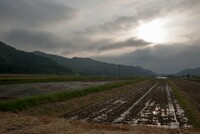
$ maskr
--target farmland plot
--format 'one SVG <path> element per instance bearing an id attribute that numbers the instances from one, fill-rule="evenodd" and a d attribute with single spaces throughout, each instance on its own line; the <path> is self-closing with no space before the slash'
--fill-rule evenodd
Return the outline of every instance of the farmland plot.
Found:
<path id="1" fill-rule="evenodd" d="M 186 80 L 180 80 L 176 79 L 178 80 L 173 80 L 174 83 L 184 92 L 192 98 L 195 102 L 196 104 L 197 109 L 198 107 L 198 111 L 200 111 L 200 84 L 195 82 L 193 82 Z"/>
<path id="2" fill-rule="evenodd" d="M 85 107 L 73 112 L 64 115 L 65 118 L 76 119 L 91 122 L 95 122 L 107 124 L 120 124 L 141 125 L 154 126 L 170 128 L 175 128 L 184 127 L 182 128 L 193 127 L 188 123 L 188 119 L 185 116 L 183 111 L 175 98 L 172 92 L 170 85 L 164 80 L 159 80 L 157 81 L 153 81 L 150 83 L 134 89 L 129 92 L 105 101 L 98 104 L 94 104 L 90 106 Z"/>
<path id="3" fill-rule="evenodd" d="M 106 83 L 111 82 L 113 81 L 105 81 L 85 82 L 77 81 L 75 82 L 55 82 L 37 83 L 32 83 L 20 84 L 2 85 L 0 87 L 0 101 L 5 100 L 15 99 L 24 97 L 28 96 L 37 95 L 43 94 L 51 92 L 68 91 L 76 90 L 82 88 L 92 87 L 105 84 Z"/>

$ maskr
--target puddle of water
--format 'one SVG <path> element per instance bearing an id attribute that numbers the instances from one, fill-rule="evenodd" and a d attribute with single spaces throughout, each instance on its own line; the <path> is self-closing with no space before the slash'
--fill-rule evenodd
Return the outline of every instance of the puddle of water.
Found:
<path id="1" fill-rule="evenodd" d="M 117 104 L 118 103 L 123 104 L 127 102 L 122 100 L 117 100 L 112 104 Z"/>

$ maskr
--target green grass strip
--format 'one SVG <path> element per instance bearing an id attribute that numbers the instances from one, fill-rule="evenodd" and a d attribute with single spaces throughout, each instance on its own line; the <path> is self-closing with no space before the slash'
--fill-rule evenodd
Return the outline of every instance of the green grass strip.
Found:
<path id="1" fill-rule="evenodd" d="M 49 93 L 44 95 L 33 96 L 27 97 L 21 99 L 13 100 L 8 101 L 0 102 L 0 111 L 19 111 L 23 109 L 28 109 L 28 108 L 43 104 L 57 102 L 64 101 L 73 98 L 84 96 L 92 93 L 99 92 L 110 89 L 124 86 L 130 84 L 134 84 L 138 82 L 144 81 L 145 79 L 140 78 L 142 79 L 137 78 L 139 79 L 135 79 L 121 82 L 109 83 L 103 85 L 87 88 L 82 89 L 73 91 L 69 91 L 53 93 Z"/>
<path id="2" fill-rule="evenodd" d="M 102 77 L 104 76 L 50 76 L 46 75 L 48 76 L 42 76 L 41 74 L 41 77 L 37 76 L 36 78 L 36 76 L 30 77 L 32 76 L 26 77 L 22 77 L 16 78 L 18 77 L 12 78 L 0 78 L 0 85 L 16 84 L 31 83 L 48 82 L 65 82 L 70 81 L 68 82 L 73 81 L 96 81 L 103 80 L 101 81 L 112 80 L 127 80 L 132 78 L 134 77 L 120 77 L 108 76 Z"/>
<path id="3" fill-rule="evenodd" d="M 194 107 L 196 107 L 192 105 L 187 98 L 188 97 L 184 97 L 183 93 L 181 93 L 181 92 L 175 84 L 171 81 L 170 82 L 171 87 L 172 85 L 172 90 L 176 98 L 180 105 L 183 109 L 188 119 L 190 124 L 194 127 L 196 128 L 200 128 L 200 121 L 198 117 L 198 115 L 196 115 L 196 111 L 194 111 Z"/>

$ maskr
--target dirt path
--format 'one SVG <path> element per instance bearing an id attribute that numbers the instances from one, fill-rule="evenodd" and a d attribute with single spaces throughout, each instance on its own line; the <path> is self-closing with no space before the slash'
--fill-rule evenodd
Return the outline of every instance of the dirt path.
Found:
<path id="1" fill-rule="evenodd" d="M 177 128 L 181 127 L 186 128 L 192 126 L 188 124 L 188 119 L 184 116 L 184 112 L 179 105 L 173 95 L 171 88 L 168 83 L 164 80 L 157 80 L 159 81 L 154 81 L 141 87 L 135 88 L 128 92 L 129 93 L 122 94 L 105 101 L 101 103 L 85 107 L 70 113 L 63 116 L 66 118 L 80 120 L 91 122 L 95 122 L 107 124 L 123 124 L 140 125 L 155 126 L 169 128 Z"/>

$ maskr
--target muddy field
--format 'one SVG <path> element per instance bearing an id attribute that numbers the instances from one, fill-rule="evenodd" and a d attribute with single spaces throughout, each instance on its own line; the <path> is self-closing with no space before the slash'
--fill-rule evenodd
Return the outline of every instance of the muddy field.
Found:
<path id="1" fill-rule="evenodd" d="M 23 97 L 27 96 L 43 94 L 51 92 L 66 91 L 68 91 L 83 88 L 100 85 L 104 84 L 109 82 L 110 81 L 104 82 L 106 81 L 97 81 L 95 82 L 57 82 L 39 83 L 35 83 L 21 84 L 3 85 L 0 86 L 0 101 L 5 100 L 14 99 Z"/>
<path id="2" fill-rule="evenodd" d="M 189 81 L 195 82 L 200 84 L 200 78 L 196 79 L 189 79 Z"/>
<path id="3" fill-rule="evenodd" d="M 200 112 L 200 83 L 195 82 L 186 80 L 184 80 L 177 79 L 172 81 L 182 90 L 192 98 L 197 103 L 197 107 Z"/>
<path id="4" fill-rule="evenodd" d="M 140 125 L 155 126 L 169 128 L 177 128 L 181 127 L 185 128 L 192 127 L 192 126 L 188 124 L 188 120 L 185 116 L 183 111 L 172 93 L 171 87 L 169 85 L 166 80 L 159 80 L 155 81 L 151 81 L 147 84 L 143 85 L 140 87 L 132 89 L 130 92 L 123 94 L 117 96 L 111 99 L 105 101 L 101 103 L 88 106 L 82 108 L 73 112 L 64 115 L 64 117 L 70 119 L 75 120 L 79 120 L 91 122 L 96 122 L 106 124 L 121 124 Z"/>

